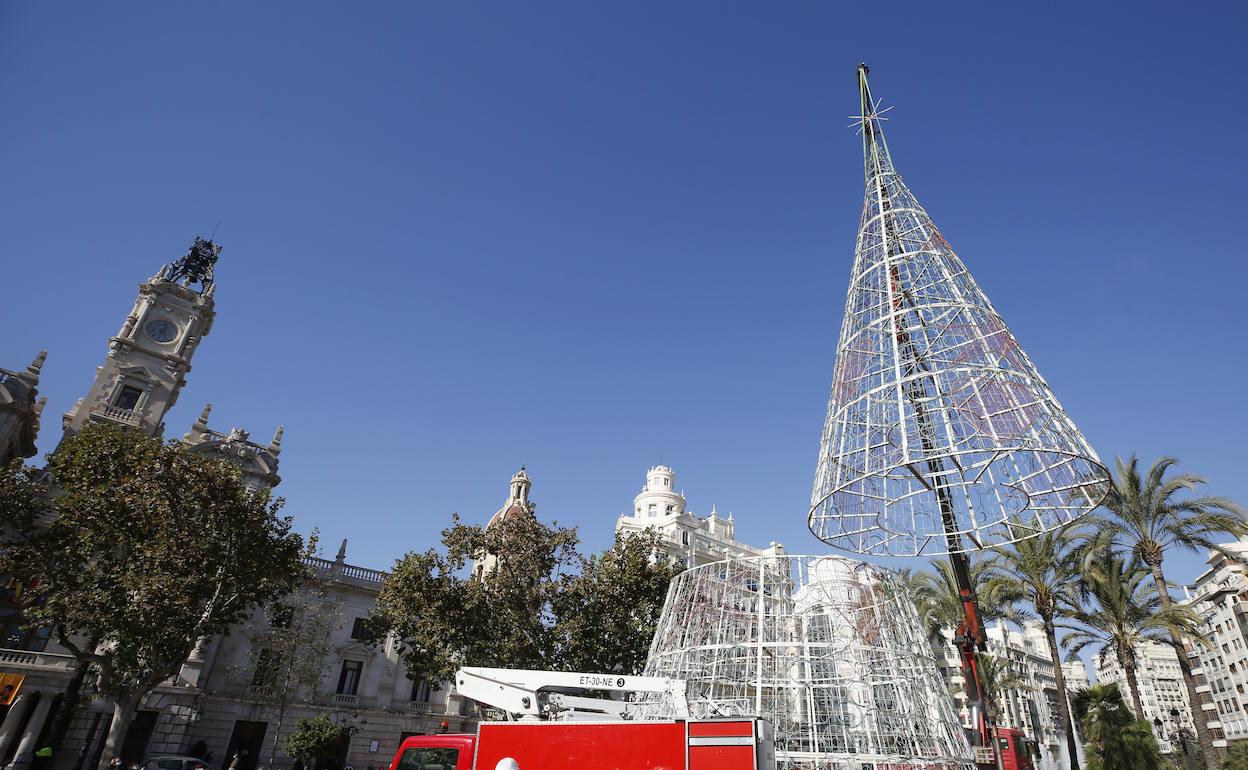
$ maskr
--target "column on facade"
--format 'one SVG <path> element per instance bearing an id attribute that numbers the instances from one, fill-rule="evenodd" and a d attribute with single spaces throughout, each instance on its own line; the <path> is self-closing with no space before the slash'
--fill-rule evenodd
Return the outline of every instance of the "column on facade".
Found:
<path id="1" fill-rule="evenodd" d="M 4 720 L 0 725 L 0 759 L 8 755 L 13 745 L 21 734 L 22 727 L 31 708 L 39 698 L 38 694 L 32 691 L 21 691 L 12 704 Z"/>
<path id="2" fill-rule="evenodd" d="M 39 748 L 35 745 L 55 699 L 54 693 L 42 693 L 26 726 L 14 757 L 13 761 L 6 766 L 6 770 L 18 770 L 29 767 L 33 761 L 35 751 Z"/>
<path id="3" fill-rule="evenodd" d="M 414 682 L 408 678 L 409 672 L 405 663 L 395 650 L 396 657 L 394 669 L 394 676 L 391 689 L 391 702 L 400 708 L 405 707 L 410 700 L 413 692 Z"/>
<path id="4" fill-rule="evenodd" d="M 362 696 L 376 698 L 375 705 L 379 707 L 389 707 L 389 702 L 382 690 L 381 684 L 383 675 L 390 666 L 390 662 L 382 651 L 375 651 L 372 657 L 366 663 L 364 679 L 360 686 L 359 691 Z"/>

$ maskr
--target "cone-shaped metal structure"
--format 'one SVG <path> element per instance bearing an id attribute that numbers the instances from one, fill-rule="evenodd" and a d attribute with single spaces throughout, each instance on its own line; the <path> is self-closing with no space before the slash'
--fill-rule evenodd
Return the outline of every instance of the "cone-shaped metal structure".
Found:
<path id="1" fill-rule="evenodd" d="M 1097 506 L 1107 490 L 1108 473 L 977 283 L 895 170 L 881 130 L 878 103 L 872 100 L 865 64 L 859 68 L 866 183 L 866 193 L 812 498 L 809 526 L 816 536 L 835 547 L 865 555 L 932 556 L 1013 542 L 1062 525 Z"/>
<path id="2" fill-rule="evenodd" d="M 773 725 L 779 768 L 858 768 L 886 762 L 890 767 L 969 768 L 973 756 L 950 694 L 938 672 L 923 625 L 899 575 L 840 556 L 781 556 L 735 558 L 692 568 L 673 578 L 644 673 L 685 680 L 690 711 L 696 717 L 759 715 Z M 636 707 L 638 717 L 671 716 L 671 704 L 657 698 Z"/>

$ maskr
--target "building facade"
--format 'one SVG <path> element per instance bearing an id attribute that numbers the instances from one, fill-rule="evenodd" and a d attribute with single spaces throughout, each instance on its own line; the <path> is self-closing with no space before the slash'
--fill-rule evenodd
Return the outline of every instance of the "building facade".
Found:
<path id="1" fill-rule="evenodd" d="M 705 518 L 687 510 L 684 492 L 676 492 L 676 473 L 670 466 L 659 465 L 648 469 L 645 483 L 634 499 L 632 513 L 619 515 L 615 529 L 618 534 L 632 534 L 654 529 L 660 536 L 660 548 L 665 555 L 689 568 L 729 558 L 766 555 L 783 555 L 783 545 L 772 541 L 766 549 L 752 546 L 736 540 L 733 514 L 721 517 L 714 506 Z"/>
<path id="2" fill-rule="evenodd" d="M 1162 752 L 1167 754 L 1175 751 L 1175 742 L 1170 740 L 1184 730 L 1193 737 L 1195 729 L 1185 684 L 1175 649 L 1167 644 L 1149 641 L 1139 644 L 1135 650 L 1137 661 L 1136 680 L 1144 713 L 1141 717 L 1152 726 Z M 1103 651 L 1094 658 L 1097 681 L 1102 684 L 1116 683 L 1126 703 L 1131 707 L 1131 698 L 1125 673 L 1114 654 Z"/>
<path id="3" fill-rule="evenodd" d="M 1062 668 L 1068 693 L 1073 696 L 1073 694 L 1090 686 L 1091 682 L 1086 665 L 1080 660 L 1076 660 L 1062 663 Z"/>
<path id="4" fill-rule="evenodd" d="M 1248 739 L 1248 586 L 1243 565 L 1221 553 L 1211 552 L 1206 562 L 1208 566 L 1187 590 L 1186 603 L 1201 617 L 1201 629 L 1208 641 L 1208 645 L 1195 645 L 1192 654 L 1198 661 L 1204 680 L 1196 689 L 1209 700 L 1201 706 L 1208 711 L 1210 729 L 1219 731 L 1215 738 L 1215 746 L 1225 746 L 1231 741 Z M 1237 558 L 1248 558 L 1248 541 L 1240 541 L 1221 546 Z"/>

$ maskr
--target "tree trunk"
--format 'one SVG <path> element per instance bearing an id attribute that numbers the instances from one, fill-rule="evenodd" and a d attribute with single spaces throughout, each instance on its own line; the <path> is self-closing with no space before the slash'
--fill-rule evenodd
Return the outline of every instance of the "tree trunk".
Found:
<path id="1" fill-rule="evenodd" d="M 126 734 L 137 710 L 138 698 L 131 697 L 123 700 L 114 700 L 114 706 L 112 718 L 100 759 L 96 770 L 109 770 L 109 764 L 113 757 L 118 757 Z"/>
<path id="2" fill-rule="evenodd" d="M 1196 692 L 1196 685 L 1189 656 L 1190 649 L 1187 640 L 1172 634 L 1172 641 L 1175 645 L 1180 667 L 1187 693 L 1198 744 L 1203 754 L 1206 770 L 1219 770 L 1221 762 L 1220 752 L 1214 747 L 1207 723 L 1207 713 L 1201 707 L 1200 694 Z M 1172 604 L 1161 562 L 1150 566 L 1163 609 L 1169 609 Z"/>
<path id="3" fill-rule="evenodd" d="M 49 730 L 47 739 L 44 745 L 51 746 L 54 750 L 58 750 L 80 705 L 82 686 L 90 666 L 90 661 L 78 659 L 73 674 L 64 691 L 59 707 Z"/>
<path id="4" fill-rule="evenodd" d="M 1059 710 L 1066 732 L 1068 753 L 1070 764 L 1070 770 L 1080 770 L 1077 755 L 1077 749 L 1078 743 L 1074 727 L 1060 656 L 1053 619 L 1044 617 L 1043 623 L 1052 663 L 1054 667 L 1055 682 L 1058 694 Z"/>
<path id="5" fill-rule="evenodd" d="M 1135 665 L 1123 665 L 1134 709 L 1136 720 L 1145 720 L 1145 714 L 1139 692 L 1138 683 Z"/>

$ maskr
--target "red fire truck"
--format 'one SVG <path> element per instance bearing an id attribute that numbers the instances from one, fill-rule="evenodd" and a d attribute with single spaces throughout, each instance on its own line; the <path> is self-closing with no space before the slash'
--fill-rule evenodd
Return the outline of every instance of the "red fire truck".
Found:
<path id="1" fill-rule="evenodd" d="M 403 740 L 388 770 L 709 770 L 775 770 L 775 757 L 770 724 L 753 717 L 708 719 L 689 719 L 684 681 L 665 678 L 464 667 L 455 674 L 458 693 L 500 713 L 507 721 L 480 722 L 476 734 L 417 735 Z M 979 770 L 1033 770 L 1034 743 L 1016 728 L 994 727 L 995 746 L 977 748 Z M 630 719 L 630 703 L 622 697 L 626 692 L 659 694 L 676 717 L 664 720 Z"/>
<path id="2" fill-rule="evenodd" d="M 481 722 L 476 734 L 415 736 L 404 739 L 389 770 L 616 770 L 773 770 L 775 766 L 766 722 L 755 719 L 589 722 Z"/>
<path id="3" fill-rule="evenodd" d="M 388 770 L 746 770 L 775 770 L 775 760 L 770 725 L 757 718 L 637 720 L 622 719 L 628 705 L 618 695 L 627 692 L 662 693 L 678 714 L 687 713 L 683 681 L 662 678 L 475 668 L 466 668 L 456 673 L 457 692 L 504 713 L 509 721 L 481 722 L 475 734 L 450 734 L 407 737 L 401 744 Z M 617 696 L 601 698 L 584 696 L 586 689 Z"/>

